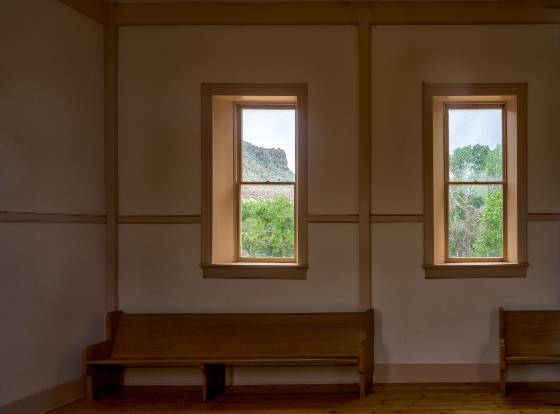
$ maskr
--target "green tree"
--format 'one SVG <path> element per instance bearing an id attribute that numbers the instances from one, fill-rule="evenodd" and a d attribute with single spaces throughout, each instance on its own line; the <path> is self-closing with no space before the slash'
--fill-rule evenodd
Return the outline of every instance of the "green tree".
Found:
<path id="1" fill-rule="evenodd" d="M 503 195 L 501 190 L 494 187 L 489 190 L 485 206 L 480 223 L 482 228 L 479 237 L 474 244 L 474 251 L 476 256 L 487 257 L 497 257 L 502 256 L 503 242 Z"/>
<path id="2" fill-rule="evenodd" d="M 448 225 L 449 231 L 449 253 L 451 257 L 497 257 L 502 256 L 503 240 L 503 197 L 501 188 L 494 186 L 455 185 L 450 188 Z M 496 181 L 501 179 L 502 169 L 502 148 L 499 144 L 493 149 L 484 145 L 477 144 L 473 146 L 465 146 L 454 150 L 449 159 L 450 177 L 452 181 Z"/>
<path id="3" fill-rule="evenodd" d="M 293 200 L 284 195 L 277 195 L 263 200 L 253 199 L 245 200 L 242 204 L 242 219 L 241 223 L 242 253 L 243 257 L 267 257 L 288 258 L 294 256 L 294 207 Z"/>

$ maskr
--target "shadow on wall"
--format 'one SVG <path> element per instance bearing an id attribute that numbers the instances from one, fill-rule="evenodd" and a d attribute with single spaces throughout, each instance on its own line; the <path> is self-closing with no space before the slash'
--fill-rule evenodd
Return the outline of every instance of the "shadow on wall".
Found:
<path id="1" fill-rule="evenodd" d="M 479 361 L 484 364 L 492 363 L 495 364 L 499 363 L 499 351 L 498 347 L 499 341 L 499 321 L 498 308 L 496 307 L 490 311 L 487 321 L 488 325 L 488 331 L 487 340 L 481 348 L 478 360 Z"/>
<path id="2" fill-rule="evenodd" d="M 381 355 L 385 361 L 390 361 L 390 353 L 383 340 L 382 332 L 384 332 L 383 327 L 383 322 L 382 313 L 380 310 L 374 309 L 374 363 L 377 364 L 380 362 L 378 360 Z"/>

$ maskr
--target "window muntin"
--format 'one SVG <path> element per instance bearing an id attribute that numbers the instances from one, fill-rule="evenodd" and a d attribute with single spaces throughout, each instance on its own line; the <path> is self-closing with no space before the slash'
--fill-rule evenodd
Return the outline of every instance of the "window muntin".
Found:
<path id="1" fill-rule="evenodd" d="M 297 261 L 297 196 L 296 109 L 294 105 L 280 104 L 262 104 L 238 104 L 236 112 L 238 159 L 237 164 L 237 241 L 237 261 L 248 262 L 284 262 L 293 263 Z"/>
<path id="2" fill-rule="evenodd" d="M 462 104 L 445 104 L 445 206 L 446 262 L 490 261 L 506 261 L 506 242 L 506 192 L 506 123 L 505 108 L 503 104 L 476 103 Z"/>

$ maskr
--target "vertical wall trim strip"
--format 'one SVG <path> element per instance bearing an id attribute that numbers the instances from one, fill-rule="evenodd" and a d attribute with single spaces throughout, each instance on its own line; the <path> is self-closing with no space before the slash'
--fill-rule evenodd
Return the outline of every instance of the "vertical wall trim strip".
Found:
<path id="1" fill-rule="evenodd" d="M 371 226 L 370 221 L 371 187 L 371 122 L 370 118 L 371 94 L 371 30 L 369 22 L 359 22 L 358 27 L 358 61 L 359 69 L 358 84 L 359 106 L 359 302 L 361 310 L 371 309 Z"/>
<path id="2" fill-rule="evenodd" d="M 118 94 L 118 26 L 111 23 L 104 27 L 104 95 L 105 117 L 104 123 L 105 165 L 105 196 L 107 221 L 106 228 L 106 305 L 107 311 L 117 310 L 119 306 L 118 299 L 118 197 L 118 110 L 117 102 Z"/>

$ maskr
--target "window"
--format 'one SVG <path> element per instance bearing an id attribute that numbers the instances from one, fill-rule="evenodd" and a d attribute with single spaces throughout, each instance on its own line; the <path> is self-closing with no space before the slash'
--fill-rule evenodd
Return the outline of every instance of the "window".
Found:
<path id="1" fill-rule="evenodd" d="M 504 196 L 506 189 L 504 170 L 506 153 L 502 149 L 506 147 L 505 120 L 504 104 L 469 103 L 471 104 L 445 104 L 445 143 L 446 153 L 445 157 L 446 213 L 446 262 L 485 261 L 503 261 L 505 250 L 505 213 Z"/>
<path id="2" fill-rule="evenodd" d="M 266 103 L 260 104 L 245 104 L 241 103 L 236 105 L 236 123 L 238 127 L 237 144 L 240 154 L 237 161 L 238 177 L 237 183 L 238 199 L 237 239 L 239 239 L 237 257 L 238 261 L 249 262 L 296 262 L 295 236 L 296 220 L 296 153 L 296 109 L 294 105 Z"/>
<path id="3" fill-rule="evenodd" d="M 527 264 L 526 245 L 527 206 L 526 191 L 526 85 L 424 85 L 424 146 L 425 262 L 426 276 L 430 278 L 475 277 L 525 277 Z"/>
<path id="4" fill-rule="evenodd" d="M 305 278 L 307 267 L 307 232 L 306 219 L 307 201 L 306 118 L 306 85 L 202 85 L 202 110 L 203 160 L 202 253 L 201 266 L 206 278 Z"/>

